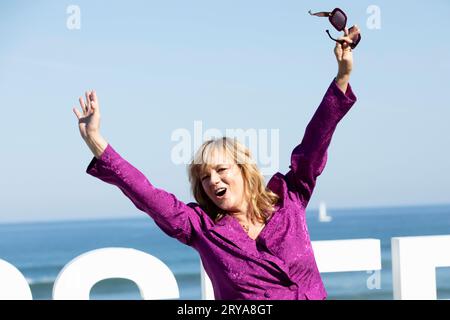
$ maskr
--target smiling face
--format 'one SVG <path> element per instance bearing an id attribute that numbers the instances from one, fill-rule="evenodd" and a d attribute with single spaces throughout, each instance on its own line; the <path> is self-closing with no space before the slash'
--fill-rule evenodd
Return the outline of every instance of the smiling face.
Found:
<path id="1" fill-rule="evenodd" d="M 252 221 L 266 221 L 275 209 L 275 205 L 280 198 L 274 193 L 266 188 L 264 179 L 251 155 L 251 151 L 235 138 L 223 137 L 206 141 L 196 151 L 188 169 L 189 179 L 193 196 L 202 209 L 216 222 L 226 215 L 244 215 Z"/>
<path id="2" fill-rule="evenodd" d="M 201 184 L 206 194 L 215 205 L 221 209 L 229 213 L 245 212 L 247 204 L 245 200 L 244 183 L 242 172 L 239 166 L 231 157 L 227 155 L 225 151 L 220 151 L 216 149 L 209 157 L 207 165 L 203 166 L 200 174 Z"/>

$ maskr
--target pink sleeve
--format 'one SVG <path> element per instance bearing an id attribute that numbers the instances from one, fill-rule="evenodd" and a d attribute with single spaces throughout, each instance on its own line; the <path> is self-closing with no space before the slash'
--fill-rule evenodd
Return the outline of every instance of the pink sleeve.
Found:
<path id="1" fill-rule="evenodd" d="M 161 189 L 155 188 L 139 170 L 123 159 L 109 144 L 99 159 L 93 158 L 86 171 L 89 174 L 107 183 L 117 186 L 134 204 L 139 209 L 145 212 L 154 219 L 155 223 L 168 235 L 177 239 L 186 245 L 191 245 L 193 239 L 201 224 L 200 215 L 203 213 L 197 204 L 192 203 L 188 205 L 179 200 L 173 195 Z"/>
<path id="2" fill-rule="evenodd" d="M 352 90 L 350 83 L 345 94 L 341 91 L 333 79 L 324 97 L 315 113 L 307 126 L 304 136 L 301 142 L 292 152 L 290 170 L 286 175 L 287 181 L 297 192 L 303 205 L 306 206 L 310 199 L 315 186 L 317 177 L 321 174 L 327 161 L 327 150 L 329 146 L 334 132 L 339 122 L 351 108 L 357 99 Z"/>

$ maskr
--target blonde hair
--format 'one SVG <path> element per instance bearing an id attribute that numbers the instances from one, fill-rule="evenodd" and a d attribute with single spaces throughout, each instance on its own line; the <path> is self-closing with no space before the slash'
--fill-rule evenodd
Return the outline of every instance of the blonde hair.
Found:
<path id="1" fill-rule="evenodd" d="M 244 185 L 244 197 L 249 205 L 249 217 L 252 222 L 256 220 L 265 223 L 274 210 L 274 205 L 278 202 L 279 197 L 269 189 L 265 187 L 264 178 L 253 160 L 249 149 L 240 143 L 234 138 L 223 137 L 206 141 L 202 145 L 197 151 L 188 169 L 189 179 L 193 196 L 199 204 L 214 221 L 218 221 L 227 213 L 214 204 L 203 189 L 201 178 L 207 167 L 211 162 L 212 155 L 217 151 L 221 154 L 227 156 L 235 162 L 240 168 L 243 177 Z"/>

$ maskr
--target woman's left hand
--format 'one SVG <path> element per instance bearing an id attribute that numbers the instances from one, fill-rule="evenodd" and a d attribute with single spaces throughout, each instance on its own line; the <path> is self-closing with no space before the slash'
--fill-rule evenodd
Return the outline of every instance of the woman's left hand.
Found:
<path id="1" fill-rule="evenodd" d="M 338 64 L 338 76 L 349 76 L 352 70 L 353 66 L 353 57 L 352 50 L 349 43 L 353 43 L 349 35 L 347 27 L 344 31 L 344 36 L 339 38 L 338 40 L 344 40 L 343 44 L 336 42 L 336 45 L 334 51 Z M 355 32 L 359 33 L 359 30 L 357 26 L 354 27 Z"/>

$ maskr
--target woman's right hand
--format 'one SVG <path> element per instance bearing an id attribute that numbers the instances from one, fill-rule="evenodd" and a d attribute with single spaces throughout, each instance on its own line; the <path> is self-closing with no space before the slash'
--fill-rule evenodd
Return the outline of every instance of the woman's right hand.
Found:
<path id="1" fill-rule="evenodd" d="M 100 136 L 100 113 L 98 99 L 95 91 L 88 91 L 85 93 L 86 99 L 86 103 L 83 99 L 83 97 L 80 97 L 79 100 L 80 105 L 83 112 L 82 113 L 74 107 L 73 110 L 78 120 L 78 124 L 80 133 L 83 139 L 86 141 L 91 137 Z"/>

